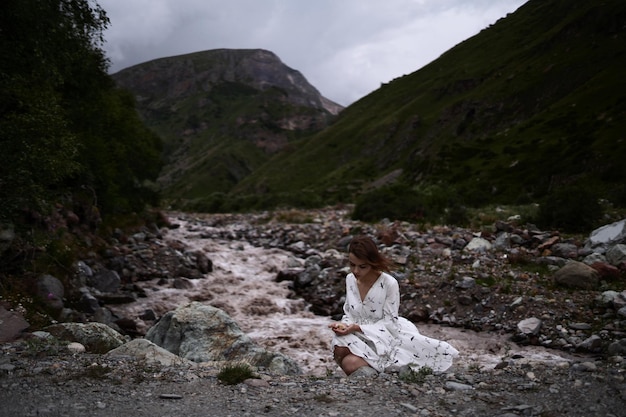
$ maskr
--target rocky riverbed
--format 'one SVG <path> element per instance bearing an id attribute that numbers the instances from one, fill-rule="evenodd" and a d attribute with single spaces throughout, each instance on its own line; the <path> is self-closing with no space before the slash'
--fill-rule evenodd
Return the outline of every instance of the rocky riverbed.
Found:
<path id="1" fill-rule="evenodd" d="M 218 365 L 149 365 L 128 357 L 41 351 L 33 341 L 19 340 L 3 345 L 0 373 L 2 415 L 177 415 L 400 415 L 621 415 L 626 393 L 624 377 L 626 338 L 623 226 L 617 223 L 586 237 L 569 237 L 517 223 L 514 217 L 479 230 L 385 222 L 373 225 L 348 220 L 348 209 L 337 209 L 239 215 L 194 215 L 169 212 L 169 228 L 148 228 L 130 237 L 118 236 L 103 258 L 86 259 L 78 268 L 76 288 L 64 290 L 76 301 L 64 305 L 64 315 L 80 321 L 102 321 L 130 339 L 142 336 L 175 303 L 197 301 L 217 306 L 240 320 L 241 306 L 233 306 L 222 287 L 237 279 L 237 265 L 264 264 L 262 270 L 279 289 L 275 297 L 288 300 L 277 306 L 267 302 L 273 297 L 254 296 L 245 309 L 252 317 L 239 325 L 251 335 L 262 324 L 288 312 L 305 312 L 315 325 L 340 316 L 345 273 L 345 248 L 352 234 L 366 233 L 376 238 L 385 252 L 394 259 L 402 296 L 401 314 L 415 322 L 427 335 L 451 341 L 464 354 L 450 371 L 441 375 L 411 375 L 407 378 L 397 374 L 347 378 L 331 363 L 302 356 L 304 375 L 280 375 L 260 369 L 259 378 L 238 386 L 226 386 L 217 380 Z M 274 341 L 261 330 L 255 341 L 286 353 L 314 350 L 308 343 L 317 338 L 320 353 L 326 348 L 324 334 L 312 333 L 306 338 L 289 336 L 283 329 Z M 239 250 L 239 262 L 221 260 L 216 242 Z M 255 254 L 258 248 L 271 255 L 260 260 Z M 50 287 L 51 302 L 58 302 L 55 288 Z M 175 299 L 187 291 L 185 300 Z"/>
<path id="2" fill-rule="evenodd" d="M 219 367 L 211 364 L 184 365 L 180 364 L 163 365 L 115 355 L 73 354 L 61 349 L 57 352 L 42 352 L 30 343 L 5 344 L 0 352 L 0 416 L 12 417 L 27 416 L 191 416 L 409 416 L 622 416 L 626 391 L 624 364 L 617 360 L 604 361 L 584 356 L 572 357 L 567 361 L 534 361 L 514 354 L 490 370 L 459 364 L 442 375 L 421 375 L 381 374 L 371 377 L 353 375 L 347 378 L 339 372 L 322 377 L 282 375 L 258 372 L 255 378 L 236 385 L 225 385 L 218 380 Z"/>

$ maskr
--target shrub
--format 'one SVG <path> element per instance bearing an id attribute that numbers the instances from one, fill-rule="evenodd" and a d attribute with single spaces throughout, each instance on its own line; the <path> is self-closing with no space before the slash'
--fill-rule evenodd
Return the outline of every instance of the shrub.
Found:
<path id="1" fill-rule="evenodd" d="M 241 383 L 247 379 L 254 378 L 254 374 L 251 366 L 245 363 L 239 363 L 235 364 L 228 364 L 223 367 L 220 371 L 217 376 L 218 380 L 228 385 L 235 385 Z"/>
<path id="2" fill-rule="evenodd" d="M 427 376 L 432 375 L 434 370 L 426 366 L 421 367 L 416 370 L 410 366 L 402 370 L 399 374 L 399 379 L 403 381 L 408 383 L 423 384 Z"/>
<path id="3" fill-rule="evenodd" d="M 590 231 L 596 227 L 602 216 L 602 210 L 597 193 L 591 189 L 581 186 L 568 186 L 556 190 L 548 195 L 541 201 L 536 221 L 537 225 L 542 228 L 554 228 L 569 233 L 577 233 Z"/>
<path id="4" fill-rule="evenodd" d="M 451 187 L 446 187 L 435 185 L 424 186 L 415 188 L 405 184 L 396 184 L 391 186 L 381 188 L 362 195 L 358 198 L 352 215 L 353 219 L 369 222 L 377 222 L 384 218 L 392 220 L 401 220 L 425 223 L 447 223 L 461 226 L 467 224 L 468 220 L 467 210 L 462 204 L 456 191 Z"/>
<path id="5" fill-rule="evenodd" d="M 369 222 L 377 222 L 384 218 L 395 220 L 419 220 L 424 218 L 423 205 L 419 195 L 412 190 L 409 186 L 403 184 L 399 184 L 378 189 L 362 195 L 357 199 L 354 210 L 352 215 L 353 219 Z"/>

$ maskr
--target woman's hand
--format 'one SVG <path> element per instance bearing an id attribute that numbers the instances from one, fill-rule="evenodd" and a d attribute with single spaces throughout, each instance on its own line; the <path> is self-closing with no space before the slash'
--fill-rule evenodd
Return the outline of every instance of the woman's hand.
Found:
<path id="1" fill-rule="evenodd" d="M 335 334 L 343 336 L 351 333 L 355 331 L 359 331 L 360 327 L 359 326 L 355 324 L 347 325 L 344 323 L 339 322 L 337 323 L 333 323 L 329 325 L 329 328 L 335 332 Z"/>

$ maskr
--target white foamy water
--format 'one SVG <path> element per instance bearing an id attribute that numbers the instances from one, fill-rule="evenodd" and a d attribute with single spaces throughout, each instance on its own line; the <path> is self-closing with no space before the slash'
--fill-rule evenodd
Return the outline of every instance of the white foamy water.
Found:
<path id="1" fill-rule="evenodd" d="M 292 295 L 287 282 L 275 282 L 276 274 L 296 260 L 290 253 L 279 249 L 269 249 L 252 246 L 246 242 L 215 239 L 201 239 L 200 234 L 211 229 L 198 223 L 175 219 L 181 227 L 168 232 L 167 239 L 182 241 L 191 251 L 202 250 L 213 263 L 213 271 L 207 274 L 204 279 L 192 280 L 193 288 L 187 289 L 164 288 L 153 281 L 139 282 L 149 296 L 130 304 L 110 307 L 112 311 L 137 319 L 147 309 L 153 309 L 159 316 L 191 301 L 197 301 L 222 309 L 231 316 L 248 335 L 260 345 L 293 358 L 307 375 L 324 375 L 328 370 L 335 372 L 339 369 L 333 361 L 329 342 L 333 335 L 327 326 L 331 320 L 311 313 L 306 302 L 300 299 L 288 298 Z M 447 341 L 461 351 L 456 363 L 459 367 L 478 366 L 484 369 L 491 369 L 504 358 L 517 353 L 529 361 L 555 364 L 569 360 L 566 355 L 538 347 L 521 347 L 507 340 L 507 336 L 418 323 L 419 331 L 428 336 Z"/>
<path id="2" fill-rule="evenodd" d="M 180 228 L 169 231 L 166 239 L 182 241 L 191 251 L 201 250 L 213 263 L 213 271 L 207 274 L 204 279 L 190 280 L 194 288 L 186 289 L 167 288 L 157 285 L 157 280 L 136 283 L 144 289 L 148 296 L 130 304 L 110 307 L 113 312 L 136 318 L 147 309 L 153 309 L 159 316 L 191 301 L 198 301 L 224 310 L 239 324 L 240 328 L 259 344 L 267 348 L 284 354 L 296 360 L 305 373 L 319 375 L 324 374 L 328 368 L 336 369 L 330 353 L 330 340 L 333 334 L 328 328 L 331 319 L 315 315 L 309 311 L 307 303 L 301 299 L 291 299 L 287 281 L 277 283 L 275 279 L 279 271 L 287 268 L 290 262 L 296 261 L 290 253 L 279 249 L 267 249 L 252 246 L 246 242 L 230 241 L 214 239 L 203 239 L 199 236 L 204 230 L 196 223 L 191 223 L 177 219 Z"/>

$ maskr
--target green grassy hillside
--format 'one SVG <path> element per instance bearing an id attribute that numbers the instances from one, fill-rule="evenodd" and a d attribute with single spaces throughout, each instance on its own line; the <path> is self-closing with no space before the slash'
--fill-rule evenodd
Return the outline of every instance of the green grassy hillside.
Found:
<path id="1" fill-rule="evenodd" d="M 300 137 L 316 132 L 327 126 L 341 107 L 323 98 L 315 88 L 297 71 L 285 66 L 272 52 L 261 50 L 239 50 L 219 49 L 159 59 L 128 68 L 112 75 L 118 84 L 133 92 L 137 100 L 138 109 L 146 124 L 163 138 L 165 165 L 159 179 L 166 200 L 195 201 L 216 193 L 225 193 L 278 152 Z"/>
<path id="2" fill-rule="evenodd" d="M 531 0 L 515 12 L 450 50 L 428 65 L 409 75 L 396 79 L 345 109 L 335 123 L 314 136 L 301 139 L 276 156 L 237 185 L 230 193 L 233 198 L 272 202 L 289 202 L 312 196 L 310 203 L 353 202 L 362 194 L 389 183 L 401 183 L 413 188 L 442 185 L 454 191 L 466 204 L 475 205 L 535 201 L 560 188 L 573 185 L 593 188 L 604 198 L 625 199 L 626 169 L 626 80 L 624 76 L 626 65 L 626 2 L 615 0 L 599 2 L 577 2 L 565 0 Z"/>

